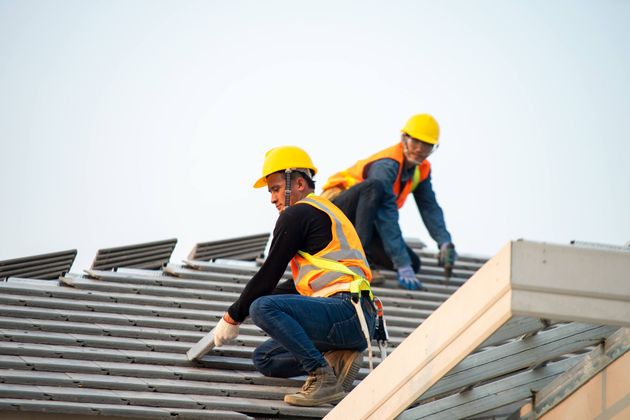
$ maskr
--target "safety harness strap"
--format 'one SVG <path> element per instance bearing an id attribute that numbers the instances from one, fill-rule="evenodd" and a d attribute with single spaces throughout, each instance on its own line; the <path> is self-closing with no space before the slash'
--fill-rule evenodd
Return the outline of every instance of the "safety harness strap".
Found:
<path id="1" fill-rule="evenodd" d="M 286 169 L 285 172 L 285 200 L 284 207 L 285 209 L 289 207 L 290 206 L 291 188 L 291 177 L 292 169 Z"/>
<path id="2" fill-rule="evenodd" d="M 412 183 L 411 192 L 412 190 L 413 192 L 420 182 L 421 176 L 421 174 L 419 166 L 416 166 L 416 167 L 413 174 L 412 181 Z"/>
<path id="3" fill-rule="evenodd" d="M 307 260 L 311 264 L 317 267 L 331 271 L 333 271 L 352 276 L 354 280 L 350 284 L 350 292 L 352 295 L 353 300 L 358 301 L 362 291 L 368 291 L 371 301 L 374 297 L 370 287 L 370 283 L 362 276 L 356 273 L 340 262 L 321 257 L 317 257 L 303 251 L 298 251 L 298 254 Z"/>
<path id="4" fill-rule="evenodd" d="M 352 299 L 351 301 L 354 307 L 358 317 L 362 331 L 367 343 L 369 368 L 371 370 L 373 370 L 373 360 L 371 340 L 369 336 L 369 332 L 367 326 L 365 316 L 362 309 L 360 300 L 356 300 Z"/>
<path id="5" fill-rule="evenodd" d="M 377 325 L 376 325 L 374 337 L 377 341 L 381 355 L 381 360 L 384 360 L 387 356 L 387 344 L 389 337 L 383 311 L 383 305 L 379 298 L 375 297 L 373 301 L 377 310 Z"/>

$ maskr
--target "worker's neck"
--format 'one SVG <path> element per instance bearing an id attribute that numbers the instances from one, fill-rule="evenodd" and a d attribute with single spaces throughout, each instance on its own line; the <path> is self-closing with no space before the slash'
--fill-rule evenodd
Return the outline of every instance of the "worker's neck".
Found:
<path id="1" fill-rule="evenodd" d="M 418 165 L 418 163 L 412 162 L 405 158 L 403 163 L 403 167 L 405 170 L 409 170 L 409 169 Z"/>
<path id="2" fill-rule="evenodd" d="M 305 190 L 299 193 L 296 198 L 296 202 L 299 201 L 300 201 L 307 197 L 309 194 L 314 193 L 314 190 L 312 189 L 305 189 Z"/>

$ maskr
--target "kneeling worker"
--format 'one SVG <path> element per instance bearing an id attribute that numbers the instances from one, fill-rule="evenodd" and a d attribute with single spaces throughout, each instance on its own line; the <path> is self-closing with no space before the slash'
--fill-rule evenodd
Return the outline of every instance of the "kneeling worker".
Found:
<path id="1" fill-rule="evenodd" d="M 381 267 L 397 271 L 400 288 L 427 290 L 415 275 L 420 272 L 421 259 L 405 244 L 399 224 L 399 210 L 411 193 L 414 197 L 420 214 L 429 233 L 436 242 L 439 249 L 438 264 L 445 268 L 445 276 L 447 283 L 457 256 L 450 234 L 446 228 L 443 212 L 436 199 L 431 182 L 431 165 L 427 159 L 438 147 L 439 125 L 430 114 L 418 114 L 411 117 L 401 131 L 401 138 L 398 143 L 377 153 L 330 177 L 323 188 L 322 196 L 331 200 L 354 224 L 373 269 Z"/>
<path id="2" fill-rule="evenodd" d="M 298 147 L 284 146 L 272 149 L 266 154 L 261 178 L 254 184 L 255 189 L 266 186 L 271 195 L 271 202 L 279 211 L 268 256 L 259 270 L 247 284 L 240 296 L 229 308 L 215 329 L 214 339 L 216 347 L 228 343 L 237 337 L 240 323 L 250 316 L 254 323 L 271 337 L 254 351 L 253 359 L 255 367 L 266 376 L 290 377 L 308 374 L 307 381 L 298 393 L 286 395 L 283 400 L 290 405 L 311 406 L 337 402 L 343 398 L 355 379 L 362 361 L 361 353 L 368 345 L 366 338 L 374 335 L 375 315 L 369 284 L 371 273 L 361 243 L 353 226 L 343 213 L 329 201 L 313 194 L 316 169 L 307 153 Z M 294 279 L 278 284 L 290 262 Z"/>

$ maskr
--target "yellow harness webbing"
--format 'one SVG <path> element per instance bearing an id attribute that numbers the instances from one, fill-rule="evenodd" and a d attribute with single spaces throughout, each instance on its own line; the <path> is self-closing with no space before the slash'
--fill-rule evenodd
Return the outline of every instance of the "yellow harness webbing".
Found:
<path id="1" fill-rule="evenodd" d="M 416 166 L 416 167 L 413 174 L 412 181 L 412 183 L 411 192 L 412 190 L 413 192 L 420 182 L 421 175 L 419 167 Z"/>

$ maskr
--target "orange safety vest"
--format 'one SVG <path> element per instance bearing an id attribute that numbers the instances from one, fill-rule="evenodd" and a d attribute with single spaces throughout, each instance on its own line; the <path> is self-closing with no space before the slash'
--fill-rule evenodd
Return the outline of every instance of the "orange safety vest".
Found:
<path id="1" fill-rule="evenodd" d="M 305 199 L 298 201 L 312 206 L 326 213 L 331 218 L 332 240 L 326 247 L 312 256 L 301 251 L 291 260 L 291 267 L 296 289 L 301 295 L 325 297 L 340 292 L 351 291 L 350 284 L 359 277 L 371 282 L 372 275 L 360 240 L 352 224 L 340 209 L 334 206 L 330 201 L 310 193 Z M 354 274 L 352 275 L 318 265 L 312 261 L 317 259 L 330 261 L 334 264 L 342 264 Z"/>
<path id="2" fill-rule="evenodd" d="M 353 166 L 330 177 L 322 189 L 325 190 L 335 187 L 345 190 L 363 181 L 371 164 L 378 160 L 386 158 L 393 159 L 399 163 L 399 168 L 396 180 L 392 186 L 393 192 L 397 197 L 396 203 L 398 208 L 401 208 L 406 200 L 409 193 L 413 191 L 417 185 L 428 177 L 430 172 L 430 161 L 424 160 L 421 164 L 416 166 L 413 177 L 406 182 L 401 189 L 401 179 L 404 163 L 404 156 L 402 142 L 395 145 L 383 150 L 373 155 L 366 159 L 360 160 Z"/>

